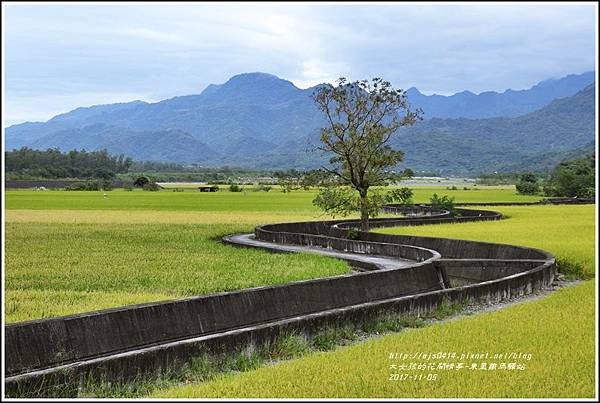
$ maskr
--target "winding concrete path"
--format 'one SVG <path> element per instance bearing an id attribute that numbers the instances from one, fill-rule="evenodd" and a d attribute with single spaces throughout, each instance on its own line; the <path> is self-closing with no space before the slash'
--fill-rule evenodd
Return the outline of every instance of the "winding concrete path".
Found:
<path id="1" fill-rule="evenodd" d="M 302 252 L 315 253 L 352 262 L 360 262 L 374 264 L 380 269 L 397 269 L 410 267 L 416 263 L 416 261 L 402 258 L 395 258 L 387 256 L 355 253 L 336 251 L 338 250 L 324 248 L 317 246 L 305 246 L 273 243 L 255 239 L 254 234 L 236 234 L 223 238 L 229 242 L 238 245 L 270 250 L 277 252 Z M 351 266 L 354 271 L 367 271 L 359 267 Z"/>

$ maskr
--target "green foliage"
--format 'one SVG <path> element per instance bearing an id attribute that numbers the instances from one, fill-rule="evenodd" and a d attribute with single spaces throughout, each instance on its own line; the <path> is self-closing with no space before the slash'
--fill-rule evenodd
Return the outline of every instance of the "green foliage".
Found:
<path id="1" fill-rule="evenodd" d="M 384 198 L 381 194 L 369 195 L 369 189 L 373 186 L 385 185 L 389 180 L 397 179 L 398 175 L 389 170 L 403 160 L 404 152 L 391 148 L 390 141 L 400 127 L 414 125 L 420 118 L 420 111 L 415 112 L 411 111 L 404 91 L 394 89 L 391 83 L 380 78 L 350 82 L 342 77 L 337 82 L 337 87 L 328 84 L 317 87 L 313 94 L 313 99 L 326 118 L 329 126 L 321 128 L 320 136 L 321 144 L 317 149 L 334 155 L 330 159 L 331 169 L 326 170 L 338 178 L 343 184 L 357 191 L 360 197 L 361 229 L 368 230 L 370 217 L 379 211 L 381 204 L 380 200 Z M 339 199 L 339 193 L 329 192 L 314 204 L 327 212 L 338 209 L 348 211 L 355 200 L 344 201 Z"/>
<path id="2" fill-rule="evenodd" d="M 439 305 L 433 310 L 424 315 L 424 319 L 432 319 L 441 320 L 456 314 L 465 309 L 468 305 L 468 299 L 461 302 L 454 302 L 447 300 L 443 300 L 441 304 Z"/>
<path id="3" fill-rule="evenodd" d="M 372 190 L 364 199 L 360 197 L 359 193 L 353 189 L 347 186 L 335 186 L 329 187 L 321 188 L 313 200 L 313 205 L 317 207 L 326 213 L 334 217 L 340 216 L 345 217 L 353 213 L 362 211 L 364 205 L 370 218 L 378 216 L 381 210 L 382 206 L 390 201 L 388 194 L 379 190 Z"/>
<path id="4" fill-rule="evenodd" d="M 406 187 L 385 191 L 377 188 L 373 189 L 362 199 L 359 193 L 350 187 L 346 186 L 328 186 L 320 189 L 313 201 L 313 205 L 325 212 L 333 217 L 341 216 L 345 217 L 353 213 L 360 212 L 366 206 L 369 217 L 377 217 L 380 213 L 383 205 L 391 203 L 398 203 L 407 206 L 413 205 L 413 191 Z"/>
<path id="5" fill-rule="evenodd" d="M 552 173 L 543 190 L 547 196 L 570 197 L 591 198 L 595 197 L 595 155 L 590 155 L 583 158 L 560 163 Z"/>
<path id="6" fill-rule="evenodd" d="M 107 180 L 92 180 L 94 181 L 78 182 L 65 187 L 65 191 L 92 191 L 107 190 L 105 191 L 113 190 L 114 187 L 111 181 Z"/>
<path id="7" fill-rule="evenodd" d="M 206 182 L 212 184 L 246 183 L 250 184 L 256 182 L 258 178 L 270 177 L 274 174 L 268 171 L 258 170 L 247 170 L 239 168 L 233 168 L 226 166 L 215 168 L 200 167 L 195 164 L 186 165 L 170 163 L 165 163 L 142 161 L 134 161 L 127 173 L 117 174 L 120 179 L 133 181 L 140 176 L 147 176 L 153 180 L 159 182 Z M 272 182 L 276 182 L 275 176 Z"/>
<path id="8" fill-rule="evenodd" d="M 406 187 L 401 188 L 392 190 L 393 191 L 388 192 L 388 203 L 397 203 L 408 207 L 414 204 L 413 198 L 414 192 L 410 188 Z"/>
<path id="9" fill-rule="evenodd" d="M 405 178 L 409 179 L 414 177 L 414 171 L 408 168 L 401 173 L 401 174 L 403 178 Z"/>
<path id="10" fill-rule="evenodd" d="M 133 182 L 133 186 L 137 187 L 142 188 L 149 183 L 151 183 L 151 179 L 149 177 L 145 176 L 138 176 Z"/>
<path id="11" fill-rule="evenodd" d="M 519 194 L 526 195 L 535 195 L 539 193 L 540 187 L 538 183 L 526 182 L 521 182 L 517 184 L 516 185 L 516 189 Z"/>
<path id="12" fill-rule="evenodd" d="M 145 184 L 142 187 L 144 191 L 158 191 L 161 189 L 159 185 L 155 182 L 149 182 Z"/>
<path id="13" fill-rule="evenodd" d="M 519 194 L 528 195 L 534 195 L 539 193 L 540 189 L 539 182 L 538 184 L 538 179 L 535 174 L 531 173 L 525 173 L 520 176 L 520 180 L 516 185 L 516 189 Z"/>
<path id="14" fill-rule="evenodd" d="M 354 240 L 355 240 L 359 239 L 360 235 L 359 229 L 352 227 L 350 228 L 349 228 L 346 234 L 347 239 Z"/>
<path id="15" fill-rule="evenodd" d="M 230 184 L 229 189 L 230 192 L 241 192 L 243 190 L 242 187 L 236 184 Z"/>
<path id="16" fill-rule="evenodd" d="M 277 184 L 281 186 L 281 191 L 284 193 L 288 193 L 294 190 L 298 190 L 302 187 L 300 183 L 303 176 L 302 173 L 294 169 L 287 171 L 276 171 L 272 174 L 277 180 Z"/>
<path id="17" fill-rule="evenodd" d="M 261 184 L 256 184 L 252 189 L 252 191 L 257 192 L 269 192 L 272 188 L 272 186 Z"/>
<path id="18" fill-rule="evenodd" d="M 326 351 L 331 350 L 340 345 L 346 344 L 357 339 L 357 334 L 354 328 L 350 326 L 344 326 L 342 327 L 333 327 L 322 330 L 312 337 L 310 341 L 314 348 L 320 351 Z"/>
<path id="19" fill-rule="evenodd" d="M 5 152 L 5 168 L 7 177 L 14 179 L 30 179 L 43 178 L 52 179 L 63 178 L 100 179 L 109 180 L 114 178 L 116 174 L 127 172 L 132 162 L 131 158 L 122 155 L 110 156 L 106 150 L 89 152 L 73 150 L 62 154 L 59 149 L 35 150 L 24 147 L 20 149 Z"/>
<path id="20" fill-rule="evenodd" d="M 572 260 L 561 257 L 556 257 L 556 267 L 558 272 L 563 274 L 568 279 L 589 279 L 593 278 L 592 273 L 586 272 L 584 264 L 575 260 Z"/>
<path id="21" fill-rule="evenodd" d="M 429 203 L 430 203 L 431 207 L 435 209 L 446 210 L 451 212 L 455 211 L 454 197 L 450 197 L 447 195 L 439 196 L 435 192 L 430 199 Z"/>
<path id="22" fill-rule="evenodd" d="M 275 342 L 268 346 L 268 355 L 270 359 L 275 360 L 288 359 L 298 357 L 306 353 L 310 349 L 310 345 L 306 337 L 300 333 L 290 332 L 280 336 L 275 341 Z"/>
<path id="23" fill-rule="evenodd" d="M 277 171 L 273 174 L 277 179 L 277 184 L 280 186 L 283 193 L 288 193 L 294 190 L 309 190 L 313 187 L 321 187 L 342 184 L 340 180 L 327 171 L 320 169 L 310 170 L 302 172 L 292 169 L 288 171 Z"/>
<path id="24" fill-rule="evenodd" d="M 319 190 L 319 191 L 311 203 L 333 217 L 341 216 L 344 217 L 360 209 L 357 200 L 356 194 L 350 187 L 326 187 Z"/>

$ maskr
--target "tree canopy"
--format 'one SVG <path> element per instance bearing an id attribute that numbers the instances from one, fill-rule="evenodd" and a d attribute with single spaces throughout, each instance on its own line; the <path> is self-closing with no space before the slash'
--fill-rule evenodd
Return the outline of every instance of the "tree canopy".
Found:
<path id="1" fill-rule="evenodd" d="M 582 158 L 562 162 L 555 168 L 543 189 L 548 196 L 569 197 L 592 198 L 595 196 L 595 156 L 592 154 Z"/>
<path id="2" fill-rule="evenodd" d="M 420 119 L 421 110 L 411 111 L 407 100 L 405 91 L 393 88 L 391 83 L 380 78 L 350 82 L 341 77 L 335 86 L 329 84 L 318 87 L 313 94 L 313 99 L 326 118 L 328 125 L 320 130 L 320 144 L 317 149 L 333 155 L 330 159 L 330 166 L 322 167 L 324 171 L 336 177 L 340 185 L 347 186 L 349 190 L 337 189 L 324 189 L 315 200 L 315 204 L 326 211 L 336 210 L 339 206 L 345 206 L 342 210 L 348 213 L 356 210 L 361 212 L 361 230 L 369 230 L 369 217 L 375 215 L 382 203 L 390 198 L 378 192 L 369 196 L 369 188 L 384 185 L 391 181 L 399 179 L 402 175 L 392 170 L 403 158 L 403 152 L 392 148 L 389 142 L 400 127 L 413 125 Z M 352 192 L 358 192 L 358 203 L 352 201 Z"/>
<path id="3" fill-rule="evenodd" d="M 54 179 L 58 178 L 111 179 L 118 173 L 127 172 L 132 162 L 131 158 L 121 155 L 115 156 L 110 154 L 105 150 L 88 152 L 84 150 L 74 150 L 63 153 L 58 149 L 36 150 L 25 147 L 20 149 L 5 152 L 5 167 L 7 175 L 14 179 L 32 179 L 43 178 Z"/>

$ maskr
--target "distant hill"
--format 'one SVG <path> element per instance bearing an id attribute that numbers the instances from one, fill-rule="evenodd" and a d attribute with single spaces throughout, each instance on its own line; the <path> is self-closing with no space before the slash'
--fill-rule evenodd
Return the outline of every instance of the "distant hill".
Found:
<path id="1" fill-rule="evenodd" d="M 75 141 L 78 149 L 92 150 L 105 149 L 112 154 L 124 154 L 138 160 L 165 161 L 178 161 L 184 163 L 190 163 L 196 161 L 199 155 L 211 156 L 216 153 L 208 146 L 186 132 L 176 129 L 167 129 L 155 131 L 138 131 L 99 123 L 78 128 L 61 129 L 32 142 L 30 148 L 42 150 L 55 147 L 64 150 L 72 149 L 71 144 Z"/>
<path id="2" fill-rule="evenodd" d="M 595 81 L 595 72 L 592 71 L 577 75 L 571 75 L 558 79 L 550 79 L 543 81 L 528 89 L 516 91 L 509 89 L 501 93 L 490 91 L 475 94 L 469 91 L 464 91 L 450 96 L 436 95 L 424 95 L 417 89 L 413 87 L 407 90 L 407 96 L 412 106 L 423 109 L 425 118 L 468 118 L 472 119 L 496 117 L 513 117 L 529 113 L 539 109 L 548 104 L 555 99 L 572 96 Z"/>
<path id="3" fill-rule="evenodd" d="M 466 119 L 434 119 L 422 121 L 411 127 L 402 129 L 393 144 L 406 152 L 405 165 L 419 169 L 465 174 L 483 172 L 522 170 L 546 171 L 575 150 L 593 145 L 595 141 L 595 85 L 591 85 L 571 97 L 556 100 L 545 107 L 529 114 L 513 118 Z M 527 160 L 533 164 L 528 167 Z"/>
<path id="4" fill-rule="evenodd" d="M 319 166 L 327 160 L 321 154 L 306 152 L 318 143 L 319 128 L 325 126 L 326 122 L 310 97 L 315 88 L 299 89 L 290 82 L 266 73 L 248 73 L 235 76 L 222 85 L 209 85 L 201 94 L 177 97 L 155 103 L 133 102 L 80 108 L 57 116 L 44 123 L 25 123 L 8 127 L 5 132 L 6 150 L 26 146 L 38 149 L 57 147 L 64 151 L 71 149 L 97 150 L 106 148 L 110 153 L 123 153 L 138 160 L 198 163 L 208 166 L 225 165 L 260 169 L 311 168 Z M 506 169 L 530 158 L 546 154 L 554 158 L 594 142 L 595 99 L 593 83 L 573 96 L 548 101 L 545 106 L 523 116 L 482 119 L 427 119 L 410 128 L 403 129 L 394 144 L 406 152 L 406 165 L 415 170 L 442 170 L 446 173 L 465 174 Z M 542 94 L 569 92 L 588 75 L 584 74 L 541 83 L 527 91 L 513 91 L 524 96 L 537 87 L 545 88 Z"/>

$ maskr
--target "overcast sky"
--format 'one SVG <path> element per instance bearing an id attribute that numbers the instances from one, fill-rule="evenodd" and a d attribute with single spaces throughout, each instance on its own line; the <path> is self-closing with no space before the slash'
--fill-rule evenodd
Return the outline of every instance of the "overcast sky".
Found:
<path id="1" fill-rule="evenodd" d="M 354 80 L 380 76 L 405 89 L 414 86 L 426 93 L 452 94 L 466 89 L 475 92 L 527 88 L 542 80 L 595 69 L 595 32 L 597 9 L 594 3 L 580 4 L 428 4 L 331 5 L 315 4 L 144 4 L 42 4 L 28 5 L 3 3 L 3 23 L 5 90 L 5 125 L 26 121 L 44 121 L 57 114 L 82 106 L 135 100 L 156 101 L 175 96 L 200 93 L 209 83 L 222 83 L 235 74 L 258 71 L 272 73 L 303 88 L 344 76 Z"/>

